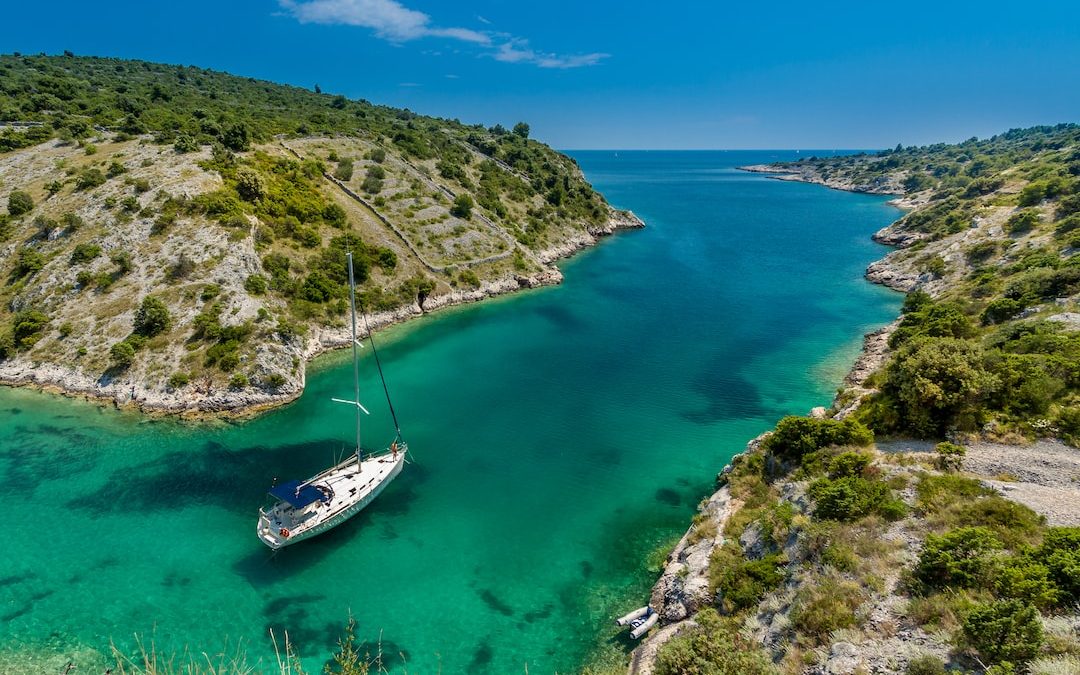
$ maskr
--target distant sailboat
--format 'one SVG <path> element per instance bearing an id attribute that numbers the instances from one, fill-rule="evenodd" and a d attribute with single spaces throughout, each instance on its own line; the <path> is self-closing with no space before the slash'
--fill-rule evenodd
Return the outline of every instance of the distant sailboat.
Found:
<path id="1" fill-rule="evenodd" d="M 350 401 L 338 399 L 333 400 L 354 406 L 356 413 L 356 451 L 343 461 L 305 481 L 294 480 L 272 487 L 268 492 L 277 500 L 274 505 L 259 512 L 257 535 L 269 547 L 276 550 L 325 532 L 340 524 L 366 507 L 402 470 L 408 448 L 402 437 L 391 402 L 390 409 L 398 436 L 381 454 L 363 454 L 360 441 L 360 414 L 368 412 L 359 401 L 359 373 L 357 349 L 361 346 L 357 338 L 355 287 L 352 256 L 350 252 L 347 256 L 349 274 L 354 385 L 354 399 Z M 381 380 L 382 370 L 372 341 L 372 347 Z M 384 378 L 383 385 L 389 403 L 389 395 Z"/>

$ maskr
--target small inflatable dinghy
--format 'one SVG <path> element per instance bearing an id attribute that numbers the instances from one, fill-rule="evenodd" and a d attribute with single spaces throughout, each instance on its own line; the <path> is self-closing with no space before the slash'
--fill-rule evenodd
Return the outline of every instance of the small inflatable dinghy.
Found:
<path id="1" fill-rule="evenodd" d="M 659 621 L 659 615 L 649 606 L 645 606 L 629 613 L 617 619 L 616 624 L 620 626 L 630 626 L 631 630 L 630 634 L 633 639 L 639 639 Z"/>

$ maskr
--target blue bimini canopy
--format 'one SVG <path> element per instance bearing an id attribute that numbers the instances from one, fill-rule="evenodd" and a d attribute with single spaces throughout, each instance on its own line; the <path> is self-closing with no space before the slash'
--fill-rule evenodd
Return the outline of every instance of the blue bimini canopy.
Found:
<path id="1" fill-rule="evenodd" d="M 326 501 L 326 495 L 316 487 L 312 485 L 305 485 L 301 488 L 302 482 L 295 480 L 270 488 L 269 493 L 280 500 L 287 502 L 297 509 L 319 501 Z"/>

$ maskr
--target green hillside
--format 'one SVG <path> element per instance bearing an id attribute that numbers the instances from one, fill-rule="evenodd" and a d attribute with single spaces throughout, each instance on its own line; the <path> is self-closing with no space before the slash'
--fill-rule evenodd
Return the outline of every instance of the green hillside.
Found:
<path id="1" fill-rule="evenodd" d="M 345 251 L 354 251 L 362 303 L 382 324 L 438 307 L 560 279 L 550 262 L 636 220 L 612 209 L 586 181 L 573 160 L 528 137 L 528 124 L 487 128 L 192 67 L 74 56 L 0 56 L 0 203 L 7 207 L 0 219 L 0 377 L 8 381 L 31 381 L 116 398 L 131 385 L 142 403 L 165 410 L 239 408 L 285 400 L 302 389 L 304 358 L 342 340 L 346 305 Z M 151 327 L 144 323 L 142 307 L 161 315 Z"/>

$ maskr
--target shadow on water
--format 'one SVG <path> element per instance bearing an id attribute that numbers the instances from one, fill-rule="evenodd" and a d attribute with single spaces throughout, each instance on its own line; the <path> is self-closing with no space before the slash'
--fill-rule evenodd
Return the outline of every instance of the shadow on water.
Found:
<path id="1" fill-rule="evenodd" d="M 484 673 L 489 672 L 490 665 L 494 657 L 494 652 L 491 646 L 489 639 L 486 639 L 479 644 L 467 669 L 467 671 L 470 675 L 474 673 Z"/>
<path id="2" fill-rule="evenodd" d="M 275 479 L 286 480 L 313 472 L 312 458 L 325 453 L 327 448 L 341 445 L 339 441 L 321 440 L 273 447 L 259 446 L 233 450 L 215 441 L 208 441 L 201 452 L 174 451 L 150 461 L 114 471 L 98 490 L 72 499 L 66 505 L 98 515 L 121 511 L 149 512 L 184 509 L 194 504 L 216 506 L 232 510 L 247 506 L 253 509 L 260 505 L 266 490 Z"/>
<path id="3" fill-rule="evenodd" d="M 505 616 L 513 616 L 514 610 L 512 607 L 502 600 L 492 591 L 488 589 L 482 589 L 478 591 L 480 597 L 489 608 L 496 612 Z"/>
<path id="4" fill-rule="evenodd" d="M 578 331 L 584 327 L 585 322 L 569 309 L 562 305 L 548 304 L 539 304 L 532 310 L 538 315 L 545 319 L 557 328 L 565 332 Z"/>
<path id="5" fill-rule="evenodd" d="M 272 631 L 281 640 L 287 632 L 290 644 L 300 653 L 306 655 L 324 655 L 333 651 L 340 641 L 345 638 L 347 623 L 335 620 L 324 620 L 325 612 L 319 607 L 328 597 L 322 594 L 296 594 L 279 596 L 267 599 L 262 609 L 266 631 Z M 407 663 L 411 655 L 402 645 L 381 635 L 373 636 L 357 636 L 357 646 L 360 653 L 383 654 L 383 662 L 391 666 L 403 657 Z"/>
<path id="6" fill-rule="evenodd" d="M 27 572 L 21 574 L 5 576 L 6 577 L 0 577 L 0 588 L 20 584 L 35 578 L 39 575 L 33 572 Z"/>
<path id="7" fill-rule="evenodd" d="M 33 492 L 43 482 L 50 480 L 68 479 L 73 475 L 90 471 L 96 464 L 95 439 L 91 436 L 74 429 L 45 424 L 32 427 L 17 425 L 5 443 L 12 451 L 6 452 L 7 466 L 4 476 L 6 483 L 19 486 L 21 491 Z"/>
<path id="8" fill-rule="evenodd" d="M 739 375 L 726 373 L 722 368 L 704 372 L 695 379 L 692 389 L 705 399 L 705 405 L 682 413 L 682 417 L 688 421 L 703 425 L 710 425 L 724 420 L 768 417 L 769 409 L 763 405 L 759 390 L 748 379 Z"/>
<path id="9" fill-rule="evenodd" d="M 262 610 L 266 631 L 271 631 L 281 639 L 287 634 L 289 643 L 304 653 L 323 653 L 342 636 L 343 628 L 338 622 L 318 620 L 319 613 L 313 608 L 327 596 L 319 594 L 300 594 L 276 597 L 267 601 Z"/>
<path id="10" fill-rule="evenodd" d="M 655 497 L 656 501 L 669 506 L 679 506 L 681 503 L 681 497 L 678 491 L 670 488 L 660 488 L 655 493 Z"/>

